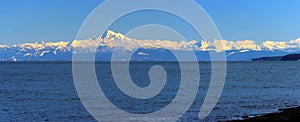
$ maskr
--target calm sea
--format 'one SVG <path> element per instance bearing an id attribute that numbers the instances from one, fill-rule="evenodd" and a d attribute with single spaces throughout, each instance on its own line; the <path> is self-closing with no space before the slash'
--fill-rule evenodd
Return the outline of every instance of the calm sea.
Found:
<path id="1" fill-rule="evenodd" d="M 96 121 L 85 109 L 78 97 L 74 84 L 72 74 L 72 62 L 0 62 L 0 120 L 5 121 Z M 240 119 L 247 116 L 254 116 L 277 111 L 282 108 L 295 107 L 300 105 L 300 62 L 228 62 L 227 75 L 225 86 L 221 97 L 215 108 L 205 120 L 208 121 L 222 121 L 234 119 Z M 118 102 L 128 103 L 122 105 L 132 105 L 122 108 L 126 111 L 134 113 L 139 113 L 138 109 L 144 106 L 143 112 L 150 113 L 158 110 L 170 103 L 176 94 L 180 80 L 180 71 L 179 64 L 175 62 L 134 62 L 130 63 L 130 71 L 131 77 L 136 84 L 142 87 L 147 86 L 150 82 L 148 75 L 149 69 L 154 65 L 161 65 L 166 69 L 168 86 L 166 90 L 154 101 L 144 101 L 142 105 L 136 106 L 131 104 L 126 101 L 126 97 L 122 97 L 118 90 L 112 90 L 115 86 L 113 78 L 111 74 L 110 63 L 98 62 L 96 65 L 97 76 L 107 96 L 112 98 L 116 97 L 114 102 Z M 181 119 L 183 121 L 198 121 L 197 116 L 207 90 L 211 75 L 209 62 L 200 62 L 201 76 L 198 94 L 193 104 L 188 111 Z"/>

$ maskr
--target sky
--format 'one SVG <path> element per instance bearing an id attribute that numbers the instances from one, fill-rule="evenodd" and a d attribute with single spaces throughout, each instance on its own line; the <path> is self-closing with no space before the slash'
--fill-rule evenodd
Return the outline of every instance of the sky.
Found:
<path id="1" fill-rule="evenodd" d="M 103 0 L 33 0 L 0 0 L 0 44 L 4 44 L 9 45 L 29 42 L 54 41 L 70 41 L 74 40 L 81 25 L 85 19 L 93 9 L 103 2 Z M 204 8 L 211 17 L 222 35 L 223 39 L 236 41 L 241 40 L 254 40 L 258 43 L 268 40 L 279 41 L 289 41 L 300 37 L 300 18 L 299 14 L 300 10 L 300 0 L 239 0 L 196 0 L 197 3 Z"/>

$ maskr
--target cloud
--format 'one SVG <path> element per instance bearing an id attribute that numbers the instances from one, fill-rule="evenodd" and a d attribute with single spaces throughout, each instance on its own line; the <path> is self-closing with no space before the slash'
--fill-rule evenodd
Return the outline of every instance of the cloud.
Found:
<path id="1" fill-rule="evenodd" d="M 294 40 L 292 40 L 289 42 L 287 43 L 289 44 L 291 48 L 300 48 L 300 38 Z"/>
<path id="2" fill-rule="evenodd" d="M 279 42 L 271 41 L 266 41 L 261 44 L 266 48 L 270 50 L 279 50 L 294 49 L 300 49 L 300 38 L 297 39 L 293 40 L 292 40 L 288 42 L 282 42 L 284 41 Z"/>
<path id="3" fill-rule="evenodd" d="M 255 43 L 255 41 L 251 40 L 237 41 L 237 42 L 225 40 L 216 40 L 212 43 L 204 41 L 201 41 L 201 45 L 199 49 L 202 50 L 209 50 L 213 49 L 219 52 L 229 50 L 257 50 L 255 51 L 261 50 L 261 46 Z"/>
<path id="4" fill-rule="evenodd" d="M 234 43 L 232 41 L 222 40 L 215 40 L 212 46 L 210 47 L 215 47 L 215 48 L 218 52 L 228 50 L 232 50 L 234 46 Z"/>
<path id="5" fill-rule="evenodd" d="M 73 48 L 89 48 L 98 47 L 100 43 L 98 42 L 100 41 L 86 40 L 75 40 L 69 45 Z"/>
<path id="6" fill-rule="evenodd" d="M 262 45 L 266 48 L 270 50 L 279 49 L 280 50 L 284 49 L 289 48 L 289 45 L 285 42 L 278 42 L 270 41 L 266 41 L 265 43 L 264 41 Z"/>
<path id="7" fill-rule="evenodd" d="M 137 43 L 137 47 L 140 48 L 161 48 L 175 50 L 183 50 L 192 49 L 192 48 L 194 44 L 194 42 L 189 43 L 184 41 L 177 42 L 177 41 L 161 40 L 138 40 Z"/>
<path id="8" fill-rule="evenodd" d="M 246 40 L 242 41 L 238 41 L 235 43 L 236 49 L 240 50 L 243 49 L 257 50 L 261 50 L 261 47 L 254 42 L 256 41 L 250 40 Z"/>
<path id="9" fill-rule="evenodd" d="M 30 49 L 41 50 L 45 48 L 45 45 L 42 43 L 34 42 L 36 43 L 28 43 L 15 45 L 13 46 L 20 48 L 26 49 Z"/>
<path id="10" fill-rule="evenodd" d="M 67 42 L 62 41 L 58 42 L 48 42 L 44 44 L 46 48 L 47 47 L 56 47 L 60 49 L 64 49 L 69 47 L 68 46 L 70 42 Z"/>

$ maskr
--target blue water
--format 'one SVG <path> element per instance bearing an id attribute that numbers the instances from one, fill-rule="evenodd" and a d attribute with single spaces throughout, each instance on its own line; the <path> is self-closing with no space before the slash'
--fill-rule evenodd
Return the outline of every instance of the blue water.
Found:
<path id="1" fill-rule="evenodd" d="M 85 109 L 78 97 L 74 84 L 72 74 L 72 62 L 0 62 L 0 120 L 5 121 L 96 121 Z M 216 107 L 204 121 L 222 121 L 236 119 L 241 119 L 245 116 L 255 116 L 267 113 L 279 111 L 277 109 L 300 106 L 300 62 L 229 62 L 228 65 L 226 83 L 221 97 Z M 177 93 L 178 87 L 180 80 L 180 71 L 178 63 L 154 62 L 133 62 L 130 66 L 130 73 L 136 84 L 142 87 L 148 85 L 150 81 L 148 75 L 149 68 L 154 65 L 160 65 L 164 67 L 168 76 L 168 84 L 159 96 L 149 101 L 141 101 L 139 106 L 128 104 L 131 99 L 124 97 L 120 97 L 119 90 L 112 90 L 114 86 L 113 80 L 110 69 L 110 63 L 96 63 L 97 77 L 104 90 L 108 91 L 106 95 L 111 97 L 111 101 L 124 101 L 120 108 L 127 112 L 136 113 L 150 113 L 158 110 L 169 104 Z M 201 73 L 201 80 L 198 95 L 193 104 L 188 111 L 179 121 L 198 121 L 197 117 L 210 80 L 210 62 L 199 62 Z M 122 102 L 114 104 L 119 105 Z M 140 108 L 144 108 L 142 112 Z"/>

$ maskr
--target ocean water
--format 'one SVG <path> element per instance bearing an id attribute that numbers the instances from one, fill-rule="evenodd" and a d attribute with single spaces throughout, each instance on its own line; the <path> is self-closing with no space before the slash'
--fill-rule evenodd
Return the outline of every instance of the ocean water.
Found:
<path id="1" fill-rule="evenodd" d="M 72 62 L 0 62 L 0 121 L 96 121 L 87 111 L 81 103 L 76 91 L 72 75 Z M 296 107 L 300 105 L 300 62 L 228 62 L 227 67 L 227 77 L 222 95 L 218 103 L 211 113 L 203 121 L 223 121 L 235 119 L 241 119 L 247 116 L 254 116 L 277 111 L 282 108 Z M 121 109 L 125 111 L 138 114 L 156 112 L 172 102 L 172 100 L 176 95 L 180 81 L 180 68 L 178 62 L 134 62 L 130 63 L 130 72 L 132 80 L 139 86 L 144 87 L 150 84 L 148 73 L 152 65 L 161 65 L 166 70 L 167 78 L 167 85 L 163 91 L 155 99 L 140 101 L 139 105 L 131 104 L 133 100 L 123 95 L 119 90 L 115 90 L 115 86 L 111 71 L 109 62 L 97 62 L 95 67 L 98 79 L 102 89 L 106 92 L 106 96 L 116 105 Z M 200 85 L 197 96 L 192 105 L 179 121 L 199 121 L 197 117 L 208 87 L 210 80 L 211 71 L 209 62 L 199 62 L 201 71 Z M 150 121 L 156 118 L 146 118 Z M 113 112 L 107 109 L 108 114 Z M 121 114 L 117 117 L 124 117 Z M 181 103 L 177 103 L 179 107 Z"/>

